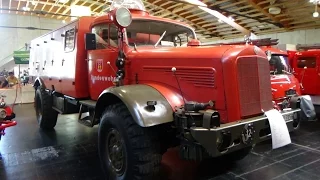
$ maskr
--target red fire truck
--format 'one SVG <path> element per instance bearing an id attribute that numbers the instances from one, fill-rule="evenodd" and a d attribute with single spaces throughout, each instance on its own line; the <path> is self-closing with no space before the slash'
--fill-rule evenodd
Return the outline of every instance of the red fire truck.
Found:
<path id="1" fill-rule="evenodd" d="M 302 94 L 306 94 L 310 95 L 318 115 L 320 112 L 320 44 L 316 44 L 314 45 L 297 45 L 297 52 L 294 52 L 292 58 L 290 58 L 292 68 L 294 69 L 294 73 L 293 73 L 296 77 L 300 81 L 302 89 Z"/>
<path id="2" fill-rule="evenodd" d="M 222 156 L 235 160 L 245 157 L 255 144 L 268 139 L 272 136 L 269 124 L 272 120 L 282 121 L 288 126 L 279 133 L 293 131 L 293 123 L 299 116 L 300 108 L 280 112 L 274 111 L 279 115 L 270 117 L 269 111 L 274 114 L 268 61 L 266 55 L 262 50 L 254 46 L 201 46 L 193 29 L 184 23 L 149 15 L 145 10 L 142 1 L 115 7 L 117 1 L 113 1 L 110 12 L 97 18 L 83 17 L 45 35 L 31 41 L 30 74 L 35 86 L 35 109 L 39 126 L 44 129 L 55 128 L 58 114 L 79 113 L 79 122 L 90 127 L 99 124 L 98 146 L 102 167 L 110 179 L 142 179 L 158 173 L 162 154 L 170 147 L 178 146 L 182 159 L 197 160 Z M 82 117 L 84 112 L 88 112 L 88 116 Z"/>

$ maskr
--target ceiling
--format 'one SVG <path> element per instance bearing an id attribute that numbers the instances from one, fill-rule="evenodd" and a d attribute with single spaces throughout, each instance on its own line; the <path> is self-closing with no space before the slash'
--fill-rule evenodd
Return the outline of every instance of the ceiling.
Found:
<path id="1" fill-rule="evenodd" d="M 305 29 L 320 28 L 320 17 L 314 18 L 312 15 L 315 10 L 315 5 L 306 0 L 201 0 L 206 3 L 210 9 L 216 10 L 226 16 L 231 16 L 236 23 L 258 35 L 289 31 L 301 29 Z M 213 41 L 211 40 L 227 39 L 243 37 L 243 33 L 223 22 L 219 22 L 219 20 L 213 16 L 195 6 L 184 3 L 178 0 L 144 0 L 145 5 L 150 14 L 157 16 L 168 18 L 184 22 L 194 27 L 196 32 L 200 40 Z M 0 0 L 0 13 L 22 14 L 27 15 L 40 16 L 68 21 L 70 19 L 71 5 L 90 6 L 93 15 L 98 15 L 108 9 L 111 0 L 70 0 L 66 3 L 62 3 L 57 0 Z M 281 12 L 277 14 L 269 14 L 270 8 L 280 8 Z M 29 12 L 23 12 L 23 8 L 27 6 Z"/>

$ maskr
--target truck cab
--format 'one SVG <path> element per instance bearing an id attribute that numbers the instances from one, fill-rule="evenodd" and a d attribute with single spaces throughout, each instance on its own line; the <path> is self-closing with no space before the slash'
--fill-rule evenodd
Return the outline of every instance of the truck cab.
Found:
<path id="1" fill-rule="evenodd" d="M 319 118 L 320 108 L 320 46 L 308 45 L 301 45 L 297 47 L 299 49 L 294 55 L 291 59 L 291 65 L 294 71 L 293 73 L 298 80 L 300 81 L 302 94 L 306 95 L 310 95 L 311 98 L 317 114 Z"/>
<path id="2" fill-rule="evenodd" d="M 290 98 L 293 96 L 299 96 L 301 95 L 301 91 L 299 82 L 297 78 L 292 74 L 292 71 L 289 62 L 287 53 L 283 51 L 273 47 L 269 46 L 261 46 L 260 48 L 264 51 L 265 51 L 267 55 L 269 60 L 270 70 L 270 76 L 272 91 L 273 99 L 278 107 L 279 108 L 281 109 L 290 107 Z"/>

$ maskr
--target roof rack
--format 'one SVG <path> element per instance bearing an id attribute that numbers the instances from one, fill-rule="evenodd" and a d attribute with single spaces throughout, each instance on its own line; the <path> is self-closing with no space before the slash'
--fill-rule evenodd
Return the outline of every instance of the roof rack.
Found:
<path id="1" fill-rule="evenodd" d="M 213 43 L 212 44 L 210 43 L 205 45 L 236 45 L 251 44 L 257 46 L 270 46 L 277 45 L 278 43 L 278 39 L 264 38 L 262 39 L 257 39 L 246 41 L 241 41 L 226 43 Z"/>
<path id="2" fill-rule="evenodd" d="M 299 50 L 307 50 L 316 49 L 320 49 L 320 44 L 297 44 L 296 49 Z"/>

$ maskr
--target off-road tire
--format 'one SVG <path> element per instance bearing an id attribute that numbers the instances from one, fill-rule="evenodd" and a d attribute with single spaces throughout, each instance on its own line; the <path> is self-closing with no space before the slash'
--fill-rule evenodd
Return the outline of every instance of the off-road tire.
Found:
<path id="1" fill-rule="evenodd" d="M 248 155 L 249 155 L 252 150 L 253 147 L 251 146 L 249 146 L 231 153 L 226 155 L 224 158 L 227 158 L 225 159 L 229 162 L 233 162 L 238 161 L 243 159 Z"/>
<path id="2" fill-rule="evenodd" d="M 44 88 L 40 86 L 40 87 L 37 88 L 35 94 L 35 105 L 36 117 L 40 128 L 49 130 L 54 128 L 56 124 L 58 116 L 58 112 L 53 109 L 52 108 L 52 97 L 46 92 Z"/>
<path id="3" fill-rule="evenodd" d="M 157 131 L 154 130 L 155 127 L 149 128 L 140 127 L 133 119 L 130 113 L 124 104 L 121 103 L 113 105 L 106 108 L 101 118 L 98 135 L 98 146 L 102 168 L 104 171 L 106 178 L 110 180 L 138 180 L 157 179 L 160 169 L 160 165 L 162 156 L 160 150 Z M 109 144 L 109 134 L 116 131 L 120 134 L 119 139 L 120 145 L 124 159 L 121 164 L 124 169 L 118 168 L 118 171 L 123 172 L 118 174 L 112 170 L 113 166 L 111 160 L 111 153 L 108 153 L 109 149 L 105 148 L 110 146 L 111 140 Z"/>

